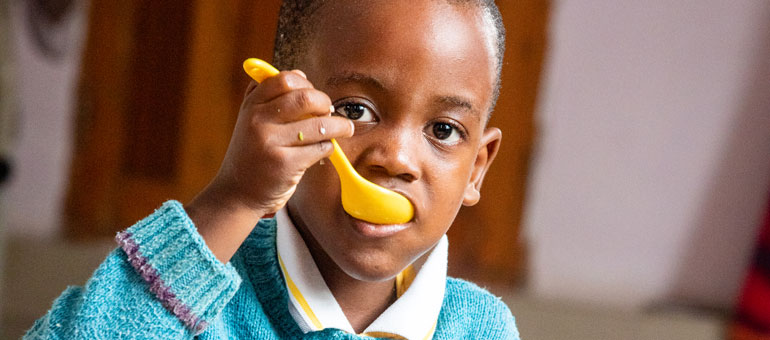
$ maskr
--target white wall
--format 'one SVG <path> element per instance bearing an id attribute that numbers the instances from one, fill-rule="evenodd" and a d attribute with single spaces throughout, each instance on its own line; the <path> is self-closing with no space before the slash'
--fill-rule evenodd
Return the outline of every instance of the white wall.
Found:
<path id="1" fill-rule="evenodd" d="M 6 196 L 7 225 L 10 233 L 39 237 L 50 237 L 59 233 L 63 200 L 66 193 L 73 139 L 75 95 L 86 22 L 86 1 L 76 1 L 77 8 L 56 30 L 55 39 L 68 48 L 61 60 L 48 59 L 39 53 L 30 38 L 25 1 L 12 1 L 11 11 L 13 36 L 11 47 L 15 56 L 17 89 L 20 111 L 19 123 L 20 129 L 15 149 L 15 160 L 13 177 L 8 186 Z"/>
<path id="2" fill-rule="evenodd" d="M 566 1 L 554 1 L 548 66 L 541 93 L 538 121 L 539 142 L 525 220 L 525 231 L 532 249 L 530 289 L 538 295 L 630 307 L 639 307 L 675 301 L 727 307 L 733 303 L 754 245 L 753 240 L 770 191 L 770 2 L 757 0 L 625 1 L 614 0 Z"/>

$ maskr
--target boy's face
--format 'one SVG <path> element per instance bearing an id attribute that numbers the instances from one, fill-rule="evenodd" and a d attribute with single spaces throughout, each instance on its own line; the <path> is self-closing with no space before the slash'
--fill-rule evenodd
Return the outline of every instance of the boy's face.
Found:
<path id="1" fill-rule="evenodd" d="M 368 180 L 403 194 L 413 203 L 415 210 L 414 220 L 400 226 L 377 226 L 352 218 L 341 206 L 339 179 L 330 163 L 316 164 L 307 171 L 289 202 L 290 212 L 318 263 L 319 255 L 352 277 L 360 280 L 377 281 L 390 279 L 419 257 L 429 251 L 448 230 L 462 204 L 471 205 L 478 201 L 481 181 L 498 148 L 501 132 L 485 125 L 495 81 L 494 44 L 489 41 L 491 27 L 486 26 L 477 7 L 453 5 L 440 1 L 329 1 L 316 15 L 317 28 L 309 40 L 307 53 L 299 66 L 317 88 L 329 95 L 338 113 L 354 120 L 357 129 L 353 137 L 338 142 L 357 171 Z"/>

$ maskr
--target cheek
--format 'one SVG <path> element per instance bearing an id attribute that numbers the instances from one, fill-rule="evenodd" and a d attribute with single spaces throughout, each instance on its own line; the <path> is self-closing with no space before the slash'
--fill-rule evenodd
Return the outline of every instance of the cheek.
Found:
<path id="1" fill-rule="evenodd" d="M 427 171 L 431 173 L 429 177 L 429 193 L 430 211 L 441 212 L 441 219 L 445 216 L 451 221 L 461 206 L 465 189 L 469 180 L 472 167 L 464 165 L 470 162 L 463 159 L 453 158 L 452 160 L 442 159 L 435 160 Z"/>
<path id="2" fill-rule="evenodd" d="M 445 191 L 454 193 L 461 192 L 470 179 L 474 164 L 475 157 L 468 152 L 456 152 L 453 154 L 442 157 L 438 157 L 432 161 L 432 169 L 436 174 L 434 175 L 437 179 L 440 188 Z"/>
<path id="3" fill-rule="evenodd" d="M 306 171 L 296 189 L 295 196 L 303 207 L 301 209 L 317 207 L 327 207 L 333 204 L 342 204 L 339 198 L 340 192 L 340 186 L 338 177 L 330 161 L 327 158 L 324 165 L 317 164 L 311 167 Z"/>

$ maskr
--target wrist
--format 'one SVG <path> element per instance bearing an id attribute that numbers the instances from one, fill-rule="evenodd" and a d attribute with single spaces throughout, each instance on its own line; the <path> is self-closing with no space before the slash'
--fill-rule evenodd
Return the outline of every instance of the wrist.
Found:
<path id="1" fill-rule="evenodd" d="M 198 194 L 194 199 L 183 207 L 209 248 L 221 262 L 227 263 L 265 213 L 259 209 L 255 209 L 246 204 L 230 191 L 224 190 L 220 187 L 211 184 Z"/>
<path id="2" fill-rule="evenodd" d="M 231 185 L 227 185 L 216 180 L 206 187 L 199 193 L 189 203 L 185 204 L 185 210 L 194 214 L 219 215 L 223 215 L 238 216 L 251 219 L 256 223 L 261 217 L 267 214 L 267 212 L 250 204 L 235 190 L 231 189 Z"/>

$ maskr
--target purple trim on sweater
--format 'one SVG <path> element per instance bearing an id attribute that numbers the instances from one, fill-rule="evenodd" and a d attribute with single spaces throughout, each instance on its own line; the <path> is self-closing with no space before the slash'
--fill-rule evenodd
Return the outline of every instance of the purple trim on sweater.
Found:
<path id="1" fill-rule="evenodd" d="M 149 285 L 149 289 L 160 301 L 162 305 L 176 316 L 189 328 L 194 331 L 196 335 L 201 333 L 209 324 L 192 313 L 191 309 L 184 303 L 178 299 L 170 287 L 163 282 L 156 270 L 152 265 L 147 262 L 147 258 L 141 254 L 138 244 L 131 238 L 132 234 L 125 231 L 117 234 L 116 241 L 126 254 L 131 265 L 136 271 Z"/>

